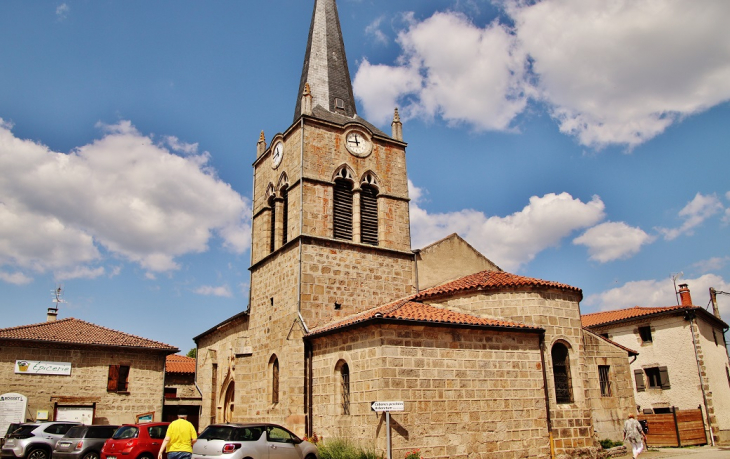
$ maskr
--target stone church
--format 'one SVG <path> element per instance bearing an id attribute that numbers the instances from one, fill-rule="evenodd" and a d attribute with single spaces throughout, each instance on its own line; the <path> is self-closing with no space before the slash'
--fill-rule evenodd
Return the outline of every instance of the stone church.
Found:
<path id="1" fill-rule="evenodd" d="M 506 273 L 455 234 L 418 251 L 411 248 L 405 141 L 397 109 L 387 134 L 357 115 L 335 0 L 315 0 L 293 123 L 267 141 L 262 132 L 254 161 L 253 233 L 249 308 L 198 335 L 197 382 L 203 393 L 200 427 L 216 422 L 272 421 L 303 435 L 345 439 L 386 451 L 386 413 L 371 410 L 373 401 L 403 401 L 403 410 L 389 413 L 394 458 L 416 447 L 428 458 L 509 458 L 588 457 L 596 452 L 598 438 L 620 439 L 623 419 L 636 409 L 628 358 L 636 353 L 582 328 L 580 314 L 581 290 L 573 286 Z"/>

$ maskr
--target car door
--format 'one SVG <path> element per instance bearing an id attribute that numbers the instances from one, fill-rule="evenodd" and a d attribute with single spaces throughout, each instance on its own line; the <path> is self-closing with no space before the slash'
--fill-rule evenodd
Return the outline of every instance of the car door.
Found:
<path id="1" fill-rule="evenodd" d="M 287 430 L 277 426 L 271 426 L 267 428 L 267 445 L 269 453 L 269 459 L 301 459 L 293 437 Z"/>

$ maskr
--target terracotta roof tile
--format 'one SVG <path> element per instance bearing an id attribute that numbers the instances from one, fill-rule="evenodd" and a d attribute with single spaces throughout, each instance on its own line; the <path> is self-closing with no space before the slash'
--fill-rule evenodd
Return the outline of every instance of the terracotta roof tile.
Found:
<path id="1" fill-rule="evenodd" d="M 168 355 L 166 358 L 166 373 L 175 373 L 188 374 L 196 372 L 196 360 L 197 359 L 181 355 Z"/>
<path id="2" fill-rule="evenodd" d="M 533 278 L 525 277 L 501 271 L 490 271 L 488 270 L 466 276 L 461 278 L 420 292 L 415 298 L 420 299 L 463 291 L 476 290 L 498 290 L 525 287 L 534 287 L 551 288 L 579 293 L 582 297 L 582 289 L 565 284 Z"/>
<path id="3" fill-rule="evenodd" d="M 68 318 L 52 322 L 46 322 L 22 326 L 0 329 L 0 339 L 84 345 L 141 348 L 175 352 L 179 352 L 179 349 L 169 345 L 100 326 L 73 318 Z"/>
<path id="4" fill-rule="evenodd" d="M 636 306 L 631 308 L 600 312 L 582 315 L 581 320 L 583 327 L 592 327 L 621 321 L 636 318 L 673 311 L 695 309 L 695 307 L 680 306 L 660 307 L 642 307 Z"/>
<path id="5" fill-rule="evenodd" d="M 476 326 L 480 327 L 514 329 L 529 331 L 540 331 L 541 328 L 520 323 L 501 320 L 483 318 L 447 309 L 413 301 L 409 297 L 374 308 L 369 310 L 317 328 L 310 331 L 310 335 L 316 335 L 321 334 L 372 320 L 387 319 L 398 321 Z"/>

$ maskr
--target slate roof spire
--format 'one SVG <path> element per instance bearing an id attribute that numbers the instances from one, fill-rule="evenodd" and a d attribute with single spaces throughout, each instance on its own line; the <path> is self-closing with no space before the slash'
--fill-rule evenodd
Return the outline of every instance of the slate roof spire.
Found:
<path id="1" fill-rule="evenodd" d="M 335 0 L 315 0 L 314 8 L 297 100 L 294 119 L 296 121 L 302 113 L 301 109 L 302 97 L 306 84 L 310 84 L 312 99 L 312 108 L 319 106 L 330 112 L 354 118 L 356 114 L 355 101 L 346 57 L 344 44 Z"/>

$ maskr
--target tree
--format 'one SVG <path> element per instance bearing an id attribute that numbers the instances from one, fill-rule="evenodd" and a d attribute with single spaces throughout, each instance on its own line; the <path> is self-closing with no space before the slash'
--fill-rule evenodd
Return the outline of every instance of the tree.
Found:
<path id="1" fill-rule="evenodd" d="M 187 354 L 186 354 L 187 356 L 192 358 L 196 358 L 197 354 L 197 348 L 191 348 Z"/>

